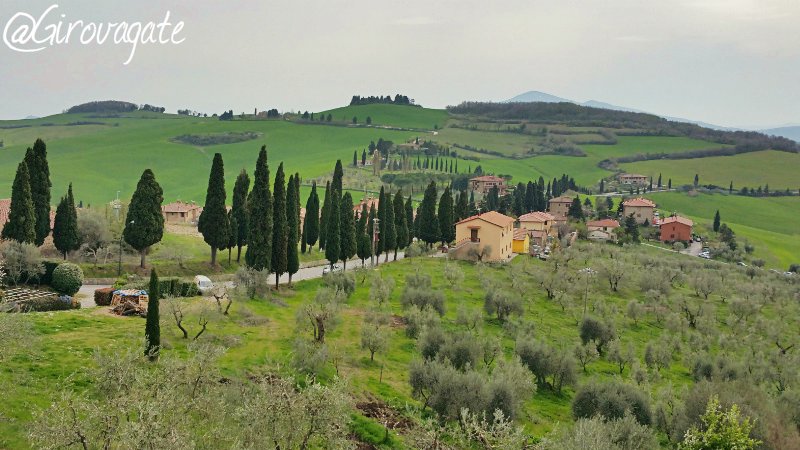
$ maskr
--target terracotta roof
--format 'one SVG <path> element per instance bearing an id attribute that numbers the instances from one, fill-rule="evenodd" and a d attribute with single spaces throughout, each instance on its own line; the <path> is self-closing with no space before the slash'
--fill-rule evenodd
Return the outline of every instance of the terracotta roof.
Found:
<path id="1" fill-rule="evenodd" d="M 538 238 L 546 237 L 547 236 L 547 232 L 543 230 L 529 230 L 528 233 L 531 237 Z"/>
<path id="2" fill-rule="evenodd" d="M 574 198 L 573 197 L 565 196 L 561 196 L 554 198 L 550 199 L 549 203 L 572 203 Z"/>
<path id="3" fill-rule="evenodd" d="M 647 178 L 647 176 L 638 174 L 626 174 L 628 173 L 619 175 L 619 178 Z"/>
<path id="4" fill-rule="evenodd" d="M 514 234 L 513 239 L 516 240 L 524 240 L 527 235 L 528 237 L 528 233 L 526 229 L 522 228 L 518 228 L 514 230 Z"/>
<path id="5" fill-rule="evenodd" d="M 522 222 L 538 222 L 551 221 L 556 220 L 554 216 L 546 212 L 537 211 L 535 212 L 528 213 L 519 217 L 518 220 Z"/>
<path id="6" fill-rule="evenodd" d="M 374 205 L 377 211 L 379 204 L 379 199 L 375 197 L 370 196 L 368 197 L 362 198 L 360 202 L 353 206 L 354 212 L 359 213 L 362 209 L 366 203 L 368 213 L 372 205 Z"/>
<path id="7" fill-rule="evenodd" d="M 686 218 L 679 216 L 672 216 L 664 219 L 660 222 L 660 225 L 664 225 L 677 222 L 688 226 L 693 226 L 693 221 L 687 218 Z"/>
<path id="8" fill-rule="evenodd" d="M 470 181 L 505 181 L 505 179 L 500 177 L 489 175 L 484 175 L 486 176 L 481 176 L 473 178 L 470 179 Z"/>
<path id="9" fill-rule="evenodd" d="M 183 213 L 191 211 L 200 208 L 199 206 L 193 203 L 189 203 L 178 200 L 178 201 L 167 204 L 162 206 L 162 211 L 166 213 Z"/>
<path id="10" fill-rule="evenodd" d="M 515 222 L 513 218 L 494 211 L 487 212 L 469 217 L 457 222 L 457 224 L 465 223 L 479 219 L 498 226 L 503 227 L 508 226 L 509 224 Z"/>
<path id="11" fill-rule="evenodd" d="M 605 219 L 601 220 L 587 222 L 587 227 L 606 227 L 615 228 L 620 226 L 619 221 L 612 219 Z"/>
<path id="12" fill-rule="evenodd" d="M 643 198 L 639 197 L 639 198 L 630 199 L 623 202 L 623 206 L 640 207 L 656 207 L 655 203 L 648 199 Z"/>
<path id="13" fill-rule="evenodd" d="M 2 230 L 5 225 L 8 221 L 8 218 L 10 213 L 11 199 L 0 199 L 0 230 Z M 55 211 L 51 209 L 50 212 L 50 227 L 52 230 L 54 223 L 55 215 Z"/>

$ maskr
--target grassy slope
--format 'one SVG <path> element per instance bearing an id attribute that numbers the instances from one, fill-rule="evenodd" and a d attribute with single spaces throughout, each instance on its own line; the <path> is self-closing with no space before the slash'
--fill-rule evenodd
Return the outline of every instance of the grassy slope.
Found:
<path id="1" fill-rule="evenodd" d="M 166 202 L 177 199 L 203 201 L 212 157 L 215 152 L 223 153 L 227 170 L 226 182 L 230 193 L 237 173 L 244 167 L 252 173 L 259 148 L 266 143 L 269 153 L 270 166 L 273 176 L 279 161 L 285 161 L 287 172 L 300 172 L 304 180 L 330 173 L 337 157 L 349 164 L 354 150 L 360 150 L 380 137 L 402 143 L 416 134 L 408 132 L 328 126 L 300 125 L 282 121 L 232 121 L 159 115 L 158 120 L 126 118 L 96 119 L 73 115 L 61 115 L 35 121 L 19 121 L 12 124 L 28 123 L 40 125 L 28 128 L 0 129 L 0 138 L 6 142 L 0 154 L 0 198 L 8 196 L 17 164 L 22 159 L 26 147 L 32 145 L 37 136 L 48 142 L 48 155 L 53 184 L 53 199 L 63 195 L 69 182 L 73 182 L 76 199 L 95 205 L 110 202 L 119 190 L 122 198 L 130 198 L 141 173 L 146 167 L 153 167 L 157 178 L 163 188 Z M 213 133 L 225 131 L 253 131 L 263 133 L 261 138 L 245 142 L 201 148 L 169 141 L 177 135 Z M 65 126 L 40 126 L 42 122 L 64 123 L 78 120 L 103 121 L 109 125 Z M 11 124 L 5 121 L 0 126 Z"/>
<path id="2" fill-rule="evenodd" d="M 712 184 L 727 188 L 732 180 L 736 189 L 746 186 L 754 187 L 769 185 L 772 190 L 798 189 L 798 178 L 797 174 L 800 169 L 800 154 L 795 154 L 776 151 L 762 151 L 738 155 L 682 160 L 658 160 L 638 162 L 620 165 L 625 171 L 657 177 L 659 172 L 663 174 L 664 179 L 672 178 L 674 185 L 693 184 L 694 175 L 698 173 L 701 184 Z"/>
<path id="3" fill-rule="evenodd" d="M 457 128 L 446 128 L 438 132 L 438 136 L 431 138 L 437 142 L 449 145 L 467 145 L 475 148 L 496 151 L 508 156 L 525 154 L 533 148 L 541 139 L 541 137 L 514 133 L 510 133 L 482 131 L 474 131 Z M 495 156 L 477 154 L 482 158 L 494 158 Z M 458 153 L 465 152 L 461 149 L 456 149 Z"/>
<path id="4" fill-rule="evenodd" d="M 371 117 L 373 125 L 381 125 L 428 130 L 434 129 L 434 126 L 442 128 L 448 120 L 448 113 L 444 110 L 386 104 L 372 104 L 341 107 L 326 111 L 319 114 L 331 114 L 334 121 L 350 123 L 355 115 L 358 119 L 358 123 L 365 124 L 367 116 Z"/>
<path id="5" fill-rule="evenodd" d="M 691 197 L 683 193 L 671 192 L 646 195 L 657 202 L 659 209 L 677 212 L 707 224 L 709 228 L 716 210 L 720 211 L 722 221 L 729 224 L 740 239 L 745 238 L 757 247 L 754 257 L 765 259 L 770 267 L 776 267 L 785 270 L 789 264 L 800 261 L 800 231 L 797 226 L 800 215 L 800 197 L 756 198 L 717 194 L 701 194 Z"/>
<path id="6" fill-rule="evenodd" d="M 63 387 L 67 376 L 84 368 L 96 349 L 105 351 L 138 345 L 145 324 L 142 319 L 113 317 L 101 310 L 90 310 L 31 314 L 40 338 L 31 351 L 5 362 L 0 370 L 0 382 L 12 380 L 18 381 L 0 405 L 0 414 L 14 420 L 0 422 L 0 447 L 23 447 L 26 422 L 31 419 L 31 408 L 47 406 Z M 281 294 L 288 307 L 281 307 L 269 302 L 253 301 L 235 305 L 231 317 L 214 316 L 204 339 L 233 346 L 222 360 L 223 371 L 232 376 L 243 376 L 263 365 L 287 367 L 296 326 L 295 313 L 298 306 L 311 299 L 320 285 L 319 280 L 297 283 L 294 291 Z M 329 335 L 328 346 L 343 355 L 339 371 L 349 381 L 354 395 L 359 396 L 368 391 L 401 410 L 406 402 L 412 402 L 408 380 L 408 364 L 417 354 L 414 341 L 406 337 L 400 327 L 393 327 L 388 353 L 376 355 L 375 362 L 370 361 L 368 353 L 359 349 L 360 331 L 368 304 L 368 286 L 361 285 L 342 312 L 341 322 Z M 407 273 L 415 269 L 432 276 L 434 288 L 443 290 L 447 297 L 445 327 L 455 330 L 456 305 L 463 305 L 470 309 L 482 310 L 484 293 L 477 278 L 477 270 L 482 271 L 499 283 L 509 283 L 508 271 L 485 266 L 481 268 L 465 263 L 459 263 L 466 276 L 462 288 L 453 291 L 442 275 L 443 259 L 426 259 L 405 260 L 382 267 L 382 274 L 394 277 L 397 283 L 391 302 L 392 313 L 402 314 L 400 299 Z M 528 289 L 525 298 L 526 317 L 536 323 L 538 336 L 568 352 L 579 339 L 575 318 L 563 312 L 560 307 L 546 298 L 540 289 Z M 526 400 L 522 421 L 530 433 L 540 436 L 558 423 L 571 421 L 570 404 L 574 391 L 567 388 L 561 396 L 542 390 Z M 633 344 L 640 359 L 647 342 L 657 338 L 665 330 L 643 319 L 637 326 L 620 317 L 620 323 L 626 326 L 624 341 Z M 593 294 L 591 301 L 600 301 L 623 312 L 628 299 L 636 297 L 635 290 L 627 288 L 613 295 L 602 286 L 599 294 Z M 586 374 L 578 371 L 582 383 L 590 379 L 611 379 L 619 376 L 618 368 L 602 359 L 590 364 Z M 171 351 L 183 352 L 186 344 L 167 314 L 162 319 L 162 343 Z M 662 372 L 655 389 L 668 383 L 679 386 L 690 383 L 690 371 L 676 360 L 670 369 Z M 201 309 L 211 308 L 210 300 L 193 300 L 186 322 L 193 326 Z M 497 320 L 484 314 L 483 332 L 506 336 Z M 503 342 L 506 355 L 513 354 L 513 341 L 504 336 Z M 85 388 L 85 377 L 77 376 L 71 388 Z M 252 316 L 266 318 L 267 322 L 253 325 Z M 544 263 L 534 260 L 532 270 L 544 269 Z M 322 379 L 331 377 L 334 371 L 330 367 Z M 655 252 L 659 250 L 642 247 L 640 251 Z M 383 382 L 378 381 L 383 366 Z M 626 367 L 624 377 L 631 375 Z"/>

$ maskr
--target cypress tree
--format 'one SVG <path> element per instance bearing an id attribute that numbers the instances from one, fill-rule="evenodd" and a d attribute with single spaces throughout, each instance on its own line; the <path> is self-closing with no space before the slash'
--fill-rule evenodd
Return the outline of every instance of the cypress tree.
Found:
<path id="1" fill-rule="evenodd" d="M 343 169 L 342 165 L 341 160 L 337 160 L 335 166 L 331 183 L 331 188 L 339 193 L 341 199 L 343 188 L 342 182 L 343 178 Z"/>
<path id="2" fill-rule="evenodd" d="M 451 243 L 455 238 L 455 230 L 454 226 L 455 222 L 454 217 L 454 210 L 452 197 L 450 187 L 447 185 L 439 201 L 438 210 L 438 221 L 440 229 L 440 238 L 443 243 Z"/>
<path id="3" fill-rule="evenodd" d="M 672 186 L 672 182 L 670 177 L 668 180 L 668 189 L 670 189 L 671 191 Z"/>
<path id="4" fill-rule="evenodd" d="M 327 236 L 327 220 L 329 213 L 330 209 L 331 195 L 331 186 L 330 182 L 326 182 L 326 186 L 324 199 L 321 211 L 319 222 L 319 249 L 325 249 Z"/>
<path id="5" fill-rule="evenodd" d="M 662 177 L 661 173 L 659 173 L 657 181 L 657 187 L 660 189 L 662 186 Z"/>
<path id="6" fill-rule="evenodd" d="M 288 226 L 287 249 L 287 270 L 289 278 L 289 283 L 291 286 L 291 276 L 299 270 L 298 238 L 300 225 L 299 220 L 299 205 L 298 201 L 299 193 L 299 186 L 297 182 L 300 175 L 296 173 L 294 176 L 290 176 L 288 184 L 289 188 L 287 192 L 287 222 Z"/>
<path id="7" fill-rule="evenodd" d="M 316 181 L 312 182 L 312 188 L 306 203 L 306 213 L 304 218 L 303 227 L 304 244 L 309 246 L 309 252 L 320 236 L 319 198 L 317 192 Z"/>
<path id="8" fill-rule="evenodd" d="M 721 220 L 720 214 L 719 210 L 716 210 L 716 211 L 713 222 L 713 231 L 718 232 L 720 228 Z"/>
<path id="9" fill-rule="evenodd" d="M 695 174 L 693 184 L 694 187 L 697 187 L 699 184 L 699 175 L 697 174 Z"/>
<path id="10" fill-rule="evenodd" d="M 394 250 L 394 260 L 396 260 L 398 249 L 402 249 L 406 248 L 409 240 L 408 235 L 409 234 L 405 208 L 404 199 L 402 194 L 402 190 L 398 190 L 394 197 L 393 206 L 396 240 L 396 244 Z"/>
<path id="11" fill-rule="evenodd" d="M 358 237 L 356 229 L 355 217 L 353 211 L 354 207 L 352 197 L 350 193 L 346 192 L 342 198 L 340 218 L 340 258 L 343 262 L 343 270 L 346 270 L 346 262 L 357 253 L 358 247 Z"/>
<path id="12" fill-rule="evenodd" d="M 55 247 L 64 255 L 66 261 L 68 252 L 76 250 L 80 247 L 80 240 L 77 227 L 77 214 L 75 206 L 72 188 L 72 184 L 70 182 L 67 195 L 61 199 L 56 211 L 53 230 L 53 239 Z"/>
<path id="13" fill-rule="evenodd" d="M 275 273 L 275 285 L 277 290 L 280 276 L 287 271 L 288 265 L 287 244 L 288 246 L 287 198 L 283 163 L 281 162 L 276 173 L 273 192 L 273 218 L 271 266 L 271 270 Z"/>
<path id="14" fill-rule="evenodd" d="M 407 238 L 408 237 L 406 247 L 412 243 L 415 236 L 414 221 L 414 213 L 412 199 L 410 194 L 406 201 L 405 205 L 405 209 L 406 223 L 408 230 Z"/>
<path id="15" fill-rule="evenodd" d="M 211 248 L 211 265 L 215 267 L 217 250 L 225 249 L 229 242 L 229 231 L 230 225 L 226 205 L 226 195 L 224 175 L 224 166 L 221 153 L 215 153 L 213 160 L 207 190 L 206 201 L 198 220 L 198 230 L 203 236 L 204 240 Z"/>
<path id="16" fill-rule="evenodd" d="M 394 251 L 396 253 L 397 244 L 393 202 L 392 201 L 392 197 L 390 193 L 386 193 L 384 198 L 386 202 L 385 213 L 384 219 L 385 223 L 381 237 L 383 241 L 383 248 L 385 255 L 385 262 L 388 262 L 389 255 L 390 251 Z"/>
<path id="17" fill-rule="evenodd" d="M 229 231 L 228 232 L 228 242 L 227 246 L 228 252 L 228 263 L 230 267 L 232 259 L 232 249 L 237 246 L 239 239 L 238 235 L 239 231 L 239 227 L 238 222 L 234 214 L 233 210 L 228 212 Z"/>
<path id="18" fill-rule="evenodd" d="M 490 188 L 486 198 L 486 206 L 488 210 L 494 211 L 498 211 L 500 206 L 499 188 L 496 185 Z"/>
<path id="19" fill-rule="evenodd" d="M 520 182 L 517 185 L 513 193 L 513 210 L 515 215 L 519 216 L 524 214 L 525 207 L 524 203 L 525 201 L 526 189 L 526 185 Z"/>
<path id="20" fill-rule="evenodd" d="M 36 235 L 35 244 L 40 247 L 43 244 L 45 239 L 50 233 L 51 187 L 49 168 L 47 157 L 46 144 L 41 139 L 37 139 L 34 144 L 32 149 L 26 152 L 25 159 L 28 169 L 30 180 L 30 187 L 36 220 L 35 231 Z"/>
<path id="21" fill-rule="evenodd" d="M 362 149 L 361 161 L 361 165 L 364 166 L 366 161 L 367 154 L 366 153 L 366 149 Z"/>
<path id="22" fill-rule="evenodd" d="M 340 218 L 341 214 L 340 205 L 339 191 L 331 190 L 329 197 L 330 201 L 326 221 L 326 235 L 325 254 L 326 258 L 329 262 L 332 270 L 335 262 L 339 260 L 341 252 L 340 241 L 341 237 L 340 226 L 341 221 Z"/>
<path id="23" fill-rule="evenodd" d="M 358 165 L 358 159 L 357 150 L 354 150 L 353 157 L 353 161 L 352 163 L 353 167 L 357 167 Z"/>
<path id="24" fill-rule="evenodd" d="M 455 217 L 454 219 L 456 222 L 466 218 L 469 216 L 468 209 L 468 204 L 467 195 L 466 191 L 461 191 L 458 196 L 455 208 Z"/>
<path id="25" fill-rule="evenodd" d="M 573 200 L 568 210 L 568 217 L 571 217 L 577 220 L 582 220 L 584 216 L 582 206 L 580 200 L 577 195 Z"/>
<path id="26" fill-rule="evenodd" d="M 418 229 L 419 237 L 430 246 L 440 240 L 440 230 L 436 213 L 437 191 L 435 182 L 431 181 L 424 193 L 423 200 L 419 208 L 418 213 L 419 222 Z"/>
<path id="27" fill-rule="evenodd" d="M 604 183 L 604 179 L 601 179 L 600 182 L 599 189 L 599 193 L 602 194 L 604 193 L 605 188 Z"/>
<path id="28" fill-rule="evenodd" d="M 732 180 L 729 185 L 729 194 L 732 194 L 733 190 L 733 185 Z"/>
<path id="29" fill-rule="evenodd" d="M 477 209 L 474 196 L 474 191 L 470 190 L 470 196 L 468 204 L 468 216 L 474 215 L 477 211 Z"/>
<path id="30" fill-rule="evenodd" d="M 272 250 L 272 231 L 273 221 L 272 216 L 273 212 L 272 197 L 269 184 L 269 168 L 267 162 L 267 155 L 266 146 L 262 146 L 256 165 L 254 176 L 253 188 L 248 199 L 248 244 L 245 259 L 247 266 L 259 271 L 270 270 Z"/>
<path id="31" fill-rule="evenodd" d="M 237 229 L 236 238 L 237 256 L 237 264 L 241 259 L 241 251 L 243 246 L 247 244 L 248 225 L 247 200 L 250 184 L 250 177 L 243 168 L 236 179 L 233 192 L 232 207 L 232 217 L 236 219 Z"/>
<path id="32" fill-rule="evenodd" d="M 163 235 L 164 223 L 161 208 L 163 200 L 163 190 L 156 180 L 154 174 L 150 169 L 146 169 L 141 176 L 131 200 L 128 210 L 123 236 L 124 240 L 132 247 L 140 252 L 140 267 L 145 268 L 146 253 L 149 247 L 161 241 Z"/>
<path id="33" fill-rule="evenodd" d="M 364 267 L 366 259 L 370 257 L 371 253 L 371 230 L 367 230 L 367 220 L 369 213 L 365 203 L 362 207 L 362 211 L 356 224 L 356 233 L 358 237 L 357 254 L 362 261 L 362 267 Z"/>
<path id="34" fill-rule="evenodd" d="M 379 230 L 378 241 L 376 247 L 376 256 L 381 255 L 384 250 L 386 242 L 385 232 L 386 224 L 386 213 L 387 203 L 386 201 L 384 187 L 381 186 L 378 199 L 377 218 L 379 221 L 378 226 Z"/>
<path id="35" fill-rule="evenodd" d="M 159 299 L 160 295 L 159 288 L 159 280 L 155 268 L 151 269 L 148 297 L 148 308 L 146 317 L 145 336 L 146 347 L 145 354 L 151 361 L 157 361 L 160 351 L 160 322 Z"/>
<path id="36" fill-rule="evenodd" d="M 29 173 L 27 165 L 23 160 L 18 167 L 12 187 L 12 191 L 11 202 L 8 220 L 2 230 L 2 238 L 16 241 L 22 243 L 34 243 L 36 238 L 36 218 L 31 191 Z"/>

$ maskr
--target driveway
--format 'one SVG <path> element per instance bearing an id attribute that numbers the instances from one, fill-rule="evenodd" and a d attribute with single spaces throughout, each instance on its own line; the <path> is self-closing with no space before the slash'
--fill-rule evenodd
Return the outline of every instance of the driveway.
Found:
<path id="1" fill-rule="evenodd" d="M 323 269 L 329 265 L 321 265 L 318 266 L 302 268 L 292 276 L 292 282 L 293 282 L 323 277 Z M 348 271 L 362 266 L 360 259 L 354 259 L 349 261 L 348 260 L 347 269 Z M 280 277 L 280 284 L 284 284 L 288 283 L 288 275 L 285 274 Z M 270 274 L 268 279 L 270 284 L 274 286 L 275 280 L 275 274 Z M 404 259 L 404 252 L 398 250 L 397 260 Z M 386 255 L 381 255 L 378 266 L 385 264 L 384 259 Z M 365 267 L 372 267 L 370 260 L 366 260 Z M 389 263 L 393 262 L 393 254 L 389 254 Z M 341 268 L 341 262 L 337 263 Z"/>
<path id="2" fill-rule="evenodd" d="M 702 251 L 703 246 L 702 242 L 696 242 L 692 241 L 689 247 L 682 251 L 680 252 L 682 253 L 697 257 Z"/>
<path id="3" fill-rule="evenodd" d="M 94 302 L 94 292 L 98 289 L 111 287 L 111 285 L 83 285 L 80 289 L 76 295 L 81 304 L 81 308 L 91 308 L 97 306 Z"/>

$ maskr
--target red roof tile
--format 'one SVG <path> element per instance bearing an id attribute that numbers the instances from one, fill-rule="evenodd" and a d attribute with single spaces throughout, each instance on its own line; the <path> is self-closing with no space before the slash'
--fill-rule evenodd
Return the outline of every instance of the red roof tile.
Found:
<path id="1" fill-rule="evenodd" d="M 616 228 L 620 226 L 619 221 L 612 219 L 605 219 L 601 220 L 587 222 L 587 227 L 603 227 Z"/>
<path id="2" fill-rule="evenodd" d="M 673 216 L 665 218 L 660 222 L 660 225 L 664 225 L 674 223 L 679 223 L 690 226 L 690 227 L 693 226 L 693 221 L 687 218 L 686 218 L 679 216 Z"/>
<path id="3" fill-rule="evenodd" d="M 509 224 L 514 222 L 513 218 L 502 214 L 495 211 L 490 211 L 485 213 L 480 214 L 469 217 L 457 222 L 457 226 L 459 224 L 468 222 L 476 220 L 482 220 L 495 225 L 502 227 L 508 226 Z"/>
<path id="4" fill-rule="evenodd" d="M 556 220 L 554 216 L 546 212 L 537 211 L 529 213 L 520 216 L 518 220 L 521 222 L 540 222 L 551 221 Z"/>
<path id="5" fill-rule="evenodd" d="M 630 199 L 623 202 L 623 206 L 638 207 L 656 207 L 655 203 L 648 199 L 643 198 L 639 197 L 639 198 Z"/>

